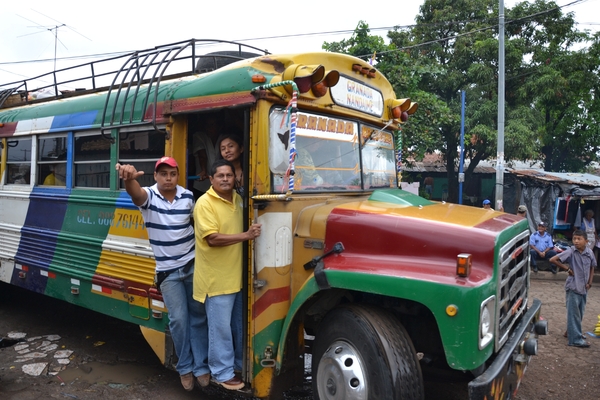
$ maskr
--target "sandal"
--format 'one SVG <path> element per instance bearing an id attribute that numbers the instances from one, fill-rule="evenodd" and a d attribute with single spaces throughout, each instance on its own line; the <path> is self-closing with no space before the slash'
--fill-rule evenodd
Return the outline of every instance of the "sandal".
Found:
<path id="1" fill-rule="evenodd" d="M 589 348 L 590 346 L 590 344 L 586 341 L 584 341 L 584 342 L 580 344 L 575 344 L 571 346 L 575 347 L 584 348 Z"/>
<path id="2" fill-rule="evenodd" d="M 566 339 L 568 337 L 568 333 L 566 330 L 563 335 Z M 587 339 L 587 336 L 584 334 L 582 334 L 582 338 L 585 339 Z"/>

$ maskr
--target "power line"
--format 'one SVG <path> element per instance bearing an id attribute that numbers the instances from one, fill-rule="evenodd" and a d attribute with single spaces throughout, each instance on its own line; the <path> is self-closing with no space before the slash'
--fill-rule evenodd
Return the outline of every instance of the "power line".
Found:
<path id="1" fill-rule="evenodd" d="M 284 35 L 278 35 L 235 40 L 242 43 L 246 42 L 264 40 L 272 40 L 316 36 L 331 36 L 345 34 L 354 34 L 356 29 L 350 30 L 324 31 L 319 32 Z M 471 35 L 483 31 L 496 28 L 498 24 L 493 24 L 489 26 L 464 33 L 446 37 L 422 43 L 391 50 L 378 52 L 378 54 L 382 54 L 399 51 L 424 46 L 435 43 L 455 39 L 461 37 Z M 124 51 L 105 53 L 100 53 L 85 55 L 55 58 L 54 60 L 62 60 L 93 59 L 105 57 L 117 56 L 134 52 L 134 49 L 129 51 Z M 575 0 L 570 3 L 537 13 L 513 20 L 507 21 L 507 24 L 519 21 L 552 12 L 558 9 L 564 8 L 580 4 L 590 0 Z M 414 28 L 418 24 L 411 24 L 409 25 L 398 25 L 391 27 L 383 27 L 369 28 L 369 31 L 387 31 Z M 421 24 L 418 26 L 443 26 L 450 23 L 455 24 L 465 24 L 471 22 L 481 22 L 486 20 L 484 18 L 477 20 L 450 21 L 430 24 Z M 40 59 L 36 60 L 24 60 L 18 61 L 0 62 L 0 65 L 13 65 L 35 63 L 41 63 L 51 61 L 53 59 Z M 71 28 L 63 24 L 67 28 L 87 39 L 92 40 Z M 600 23 L 585 23 L 585 25 L 600 25 Z M 369 53 L 358 57 L 364 57 L 371 56 Z M 41 13 L 48 18 L 53 19 Z M 34 23 L 34 21 L 28 20 Z"/>

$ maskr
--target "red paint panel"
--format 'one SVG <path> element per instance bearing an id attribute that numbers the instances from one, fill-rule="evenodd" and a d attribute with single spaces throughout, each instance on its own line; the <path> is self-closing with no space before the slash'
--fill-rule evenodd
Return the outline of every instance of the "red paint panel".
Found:
<path id="1" fill-rule="evenodd" d="M 159 102 L 156 106 L 156 122 L 159 123 L 166 123 L 169 121 L 169 117 L 164 117 L 164 102 Z M 154 107 L 152 103 L 151 105 L 149 105 L 145 111 L 144 116 L 144 120 L 149 121 L 153 120 L 154 114 Z"/>
<path id="2" fill-rule="evenodd" d="M 8 137 L 13 136 L 15 131 L 16 131 L 17 126 L 17 122 L 4 122 L 0 127 L 0 137 Z"/>
<path id="3" fill-rule="evenodd" d="M 288 301 L 290 300 L 290 289 L 288 286 L 274 289 L 270 289 L 265 293 L 254 303 L 253 310 L 253 319 L 257 318 L 263 312 L 270 306 L 273 304 Z"/>
<path id="4" fill-rule="evenodd" d="M 345 250 L 339 255 L 325 259 L 326 268 L 341 269 L 349 271 L 373 273 L 390 276 L 398 276 L 421 280 L 444 281 L 450 284 L 475 285 L 490 278 L 493 274 L 494 248 L 497 231 L 496 226 L 481 224 L 485 227 L 472 227 L 396 215 L 377 214 L 351 209 L 335 208 L 328 217 L 325 245 L 325 251 L 331 249 L 336 242 L 342 242 Z M 468 280 L 456 278 L 456 256 L 461 253 L 471 253 L 473 262 L 471 275 Z"/>
<path id="5" fill-rule="evenodd" d="M 92 278 L 92 283 L 98 285 L 102 287 L 104 292 L 104 287 L 108 287 L 120 291 L 125 291 L 125 284 L 123 280 L 111 278 L 104 276 L 95 274 Z"/>
<path id="6" fill-rule="evenodd" d="M 159 292 L 157 288 L 151 287 L 150 289 L 149 287 L 148 293 L 150 298 L 153 299 L 163 302 L 164 302 L 163 297 L 161 292 Z"/>
<path id="7" fill-rule="evenodd" d="M 516 215 L 508 214 L 502 214 L 494 218 L 489 219 L 475 226 L 475 228 L 495 232 L 499 232 L 513 225 L 520 220 Z"/>
<path id="8" fill-rule="evenodd" d="M 176 114 L 174 113 L 188 112 L 198 110 L 204 108 L 231 106 L 243 104 L 256 103 L 256 98 L 248 92 L 245 93 L 235 93 L 224 95 L 206 96 L 208 97 L 184 99 L 165 102 L 164 108 L 165 108 L 164 112 Z"/>

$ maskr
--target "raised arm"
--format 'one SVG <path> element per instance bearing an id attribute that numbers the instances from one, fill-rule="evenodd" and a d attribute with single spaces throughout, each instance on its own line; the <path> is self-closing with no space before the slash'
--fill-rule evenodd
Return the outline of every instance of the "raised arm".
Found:
<path id="1" fill-rule="evenodd" d="M 123 180 L 125 184 L 125 188 L 127 192 L 130 196 L 133 202 L 136 206 L 140 206 L 146 202 L 147 198 L 147 193 L 141 186 L 137 180 L 138 177 L 145 173 L 142 171 L 137 171 L 135 167 L 132 165 L 127 164 L 123 165 L 117 163 L 115 167 L 119 173 L 119 177 Z"/>

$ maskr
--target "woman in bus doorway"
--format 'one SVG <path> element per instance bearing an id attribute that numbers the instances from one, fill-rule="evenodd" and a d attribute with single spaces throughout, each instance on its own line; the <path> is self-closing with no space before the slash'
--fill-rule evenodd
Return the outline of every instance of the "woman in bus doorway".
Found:
<path id="1" fill-rule="evenodd" d="M 216 146 L 219 152 L 219 155 L 217 159 L 224 159 L 232 163 L 235 168 L 235 189 L 238 194 L 243 197 L 244 193 L 242 161 L 244 148 L 242 139 L 239 135 L 232 133 L 222 134 L 218 139 Z"/>

